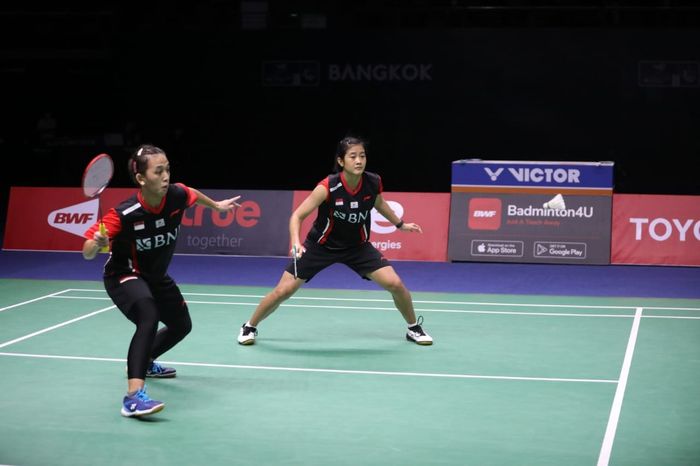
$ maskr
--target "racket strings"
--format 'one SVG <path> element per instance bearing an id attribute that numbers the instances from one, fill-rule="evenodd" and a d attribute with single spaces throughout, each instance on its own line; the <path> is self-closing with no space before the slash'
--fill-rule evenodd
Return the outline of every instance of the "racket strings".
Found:
<path id="1" fill-rule="evenodd" d="M 83 180 L 83 190 L 85 195 L 91 198 L 100 194 L 107 186 L 111 180 L 114 170 L 113 162 L 110 156 L 106 154 L 100 154 L 89 163 L 84 173 Z"/>

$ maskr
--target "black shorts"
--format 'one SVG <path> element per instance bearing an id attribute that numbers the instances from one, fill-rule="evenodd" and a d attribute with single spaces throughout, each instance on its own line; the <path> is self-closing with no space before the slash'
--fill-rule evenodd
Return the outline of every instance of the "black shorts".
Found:
<path id="1" fill-rule="evenodd" d="M 133 305 L 140 300 L 146 298 L 153 298 L 160 313 L 168 312 L 168 309 L 175 309 L 179 311 L 184 303 L 184 299 L 179 288 L 173 280 L 167 275 L 159 281 L 155 282 L 148 282 L 138 275 L 133 274 L 118 276 L 112 276 L 104 278 L 104 283 L 105 289 L 110 297 L 124 315 L 131 320 L 130 312 Z"/>
<path id="2" fill-rule="evenodd" d="M 305 242 L 304 246 L 306 251 L 297 261 L 297 277 L 308 282 L 319 272 L 327 267 L 336 263 L 344 264 L 353 270 L 364 279 L 368 279 L 367 275 L 381 268 L 392 265 L 370 242 L 363 243 L 359 246 L 341 250 L 329 249 L 317 243 Z M 294 275 L 294 264 L 292 259 L 285 270 Z"/>

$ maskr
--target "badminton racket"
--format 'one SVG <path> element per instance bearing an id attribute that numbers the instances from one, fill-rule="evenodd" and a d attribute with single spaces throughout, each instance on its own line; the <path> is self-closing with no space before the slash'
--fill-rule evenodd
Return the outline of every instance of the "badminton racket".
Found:
<path id="1" fill-rule="evenodd" d="M 297 276 L 297 251 L 296 244 L 294 244 L 292 248 L 293 260 L 294 277 L 296 280 Z"/>
<path id="2" fill-rule="evenodd" d="M 102 235 L 107 236 L 107 231 L 102 221 L 102 213 L 100 201 L 100 195 L 108 185 L 114 173 L 114 165 L 110 155 L 102 153 L 96 156 L 91 160 L 85 169 L 82 180 L 82 184 L 84 195 L 89 198 L 97 198 L 98 204 L 98 214 L 99 230 Z M 100 249 L 100 252 L 109 252 L 109 245 Z"/>

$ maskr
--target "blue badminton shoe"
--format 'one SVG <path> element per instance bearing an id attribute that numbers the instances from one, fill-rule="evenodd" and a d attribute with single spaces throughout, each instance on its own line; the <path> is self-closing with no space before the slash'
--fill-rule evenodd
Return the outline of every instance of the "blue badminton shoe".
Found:
<path id="1" fill-rule="evenodd" d="M 148 415 L 156 413 L 162 410 L 165 406 L 164 402 L 153 400 L 147 395 L 145 386 L 130 395 L 128 393 L 123 400 L 123 405 L 121 411 L 122 416 L 129 417 L 136 417 Z"/>
<path id="2" fill-rule="evenodd" d="M 153 360 L 146 372 L 146 377 L 153 378 L 172 378 L 176 376 L 176 369 L 168 367 L 165 367 Z"/>

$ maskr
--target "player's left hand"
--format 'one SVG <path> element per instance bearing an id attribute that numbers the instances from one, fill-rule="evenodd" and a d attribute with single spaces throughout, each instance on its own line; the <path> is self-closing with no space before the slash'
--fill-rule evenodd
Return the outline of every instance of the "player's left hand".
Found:
<path id="1" fill-rule="evenodd" d="M 402 231 L 411 232 L 417 232 L 422 233 L 422 229 L 418 224 L 414 223 L 405 223 L 401 226 L 400 230 Z"/>
<path id="2" fill-rule="evenodd" d="M 216 202 L 216 211 L 223 212 L 231 210 L 236 207 L 242 206 L 236 201 L 241 197 L 240 195 L 232 198 Z"/>

